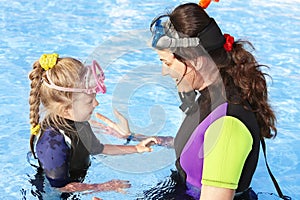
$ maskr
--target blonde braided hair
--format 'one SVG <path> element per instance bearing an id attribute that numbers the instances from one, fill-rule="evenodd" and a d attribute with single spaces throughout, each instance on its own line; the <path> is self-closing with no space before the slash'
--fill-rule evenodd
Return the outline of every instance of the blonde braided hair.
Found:
<path id="1" fill-rule="evenodd" d="M 66 121 L 63 117 L 61 117 L 64 111 L 72 106 L 72 92 L 59 91 L 48 87 L 43 84 L 43 80 L 48 82 L 46 71 L 49 70 L 49 75 L 52 81 L 57 85 L 64 87 L 80 87 L 81 80 L 85 73 L 85 67 L 79 60 L 72 58 L 58 58 L 58 54 L 44 54 L 38 61 L 34 62 L 32 70 L 29 75 L 31 89 L 29 97 L 30 112 L 29 116 L 31 128 L 30 145 L 30 149 L 35 158 L 34 147 L 36 136 L 40 131 L 51 125 L 50 123 L 54 123 L 54 126 L 59 127 L 63 126 L 71 129 L 70 125 Z M 41 123 L 40 121 L 40 107 L 42 104 L 46 112 Z"/>

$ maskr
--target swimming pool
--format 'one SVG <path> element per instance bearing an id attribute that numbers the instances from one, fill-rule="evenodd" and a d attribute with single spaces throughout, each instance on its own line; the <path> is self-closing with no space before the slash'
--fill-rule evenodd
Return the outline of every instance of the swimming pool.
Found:
<path id="1" fill-rule="evenodd" d="M 0 0 L 0 29 L 1 33 L 0 44 L 0 132 L 0 199 L 39 199 L 38 189 L 29 182 L 35 180 L 35 170 L 26 162 L 26 154 L 29 149 L 29 132 L 28 105 L 29 83 L 27 76 L 32 64 L 42 53 L 56 51 L 62 56 L 73 56 L 83 60 L 90 59 L 94 56 L 100 59 L 106 74 L 107 94 L 98 96 L 101 105 L 95 110 L 113 118 L 112 107 L 117 108 L 129 118 L 133 130 L 137 132 L 141 131 L 149 134 L 174 135 L 182 118 L 178 108 L 179 100 L 171 80 L 160 76 L 160 63 L 152 50 L 146 46 L 149 22 L 157 15 L 185 1 L 163 1 L 155 0 L 133 1 L 126 0 L 106 1 L 89 1 L 79 0 L 75 2 L 70 0 L 62 1 L 45 1 L 13 0 L 9 2 Z M 222 0 L 218 3 L 213 3 L 207 10 L 220 24 L 222 30 L 238 38 L 250 40 L 256 48 L 255 54 L 260 63 L 269 65 L 271 69 L 266 69 L 273 79 L 269 81 L 270 98 L 278 119 L 278 135 L 276 139 L 267 141 L 268 162 L 284 193 L 296 199 L 300 199 L 300 150 L 299 145 L 300 117 L 300 71 L 298 67 L 300 60 L 300 14 L 299 0 L 291 0 L 284 3 L 278 0 L 264 2 L 257 0 L 244 1 L 234 0 L 228 1 Z M 104 199 L 134 199 L 144 190 L 150 188 L 169 175 L 173 166 L 174 156 L 171 150 L 155 147 L 153 154 L 134 155 L 112 158 L 99 156 L 94 158 L 85 182 L 103 182 L 114 178 L 130 180 L 132 187 L 124 194 L 114 193 L 80 194 L 80 199 L 90 199 L 95 195 Z M 262 192 L 276 192 L 267 172 L 262 154 L 252 184 L 254 190 Z M 44 187 L 43 199 L 58 199 L 59 194 L 51 189 L 47 183 Z M 125 141 L 98 135 L 103 141 L 121 143 Z M 101 52 L 107 53 L 101 57 Z"/>

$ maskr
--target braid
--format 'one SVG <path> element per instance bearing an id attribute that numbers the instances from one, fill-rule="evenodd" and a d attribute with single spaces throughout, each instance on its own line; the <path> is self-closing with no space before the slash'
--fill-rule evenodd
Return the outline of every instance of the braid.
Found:
<path id="1" fill-rule="evenodd" d="M 30 122 L 31 127 L 35 127 L 39 124 L 40 114 L 39 116 L 40 96 L 40 90 L 41 84 L 42 74 L 44 70 L 43 69 L 40 65 L 38 61 L 36 61 L 33 65 L 33 69 L 29 75 L 29 79 L 31 80 L 31 89 L 29 98 L 30 112 L 29 116 Z M 30 139 L 30 147 L 31 151 L 35 158 L 34 149 L 34 143 L 36 136 L 33 134 L 31 134 Z"/>

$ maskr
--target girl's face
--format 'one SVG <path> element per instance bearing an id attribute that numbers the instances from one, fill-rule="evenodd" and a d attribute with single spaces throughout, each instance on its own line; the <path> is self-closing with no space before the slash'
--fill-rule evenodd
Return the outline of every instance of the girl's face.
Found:
<path id="1" fill-rule="evenodd" d="M 88 121 L 90 119 L 95 107 L 99 105 L 98 101 L 96 99 L 96 94 L 77 93 L 73 93 L 73 102 L 72 107 L 68 109 L 68 116 L 67 118 L 74 121 L 80 122 L 84 121 Z"/>
<path id="2" fill-rule="evenodd" d="M 163 76 L 168 75 L 172 78 L 173 78 L 176 83 L 178 91 L 181 92 L 188 92 L 192 90 L 199 89 L 199 83 L 203 84 L 203 80 L 199 74 L 200 73 L 196 73 L 196 72 L 192 66 L 187 65 L 175 58 L 173 53 L 168 51 L 165 51 L 157 50 L 159 57 L 162 62 L 162 74 Z M 197 83 L 197 86 L 194 84 Z"/>

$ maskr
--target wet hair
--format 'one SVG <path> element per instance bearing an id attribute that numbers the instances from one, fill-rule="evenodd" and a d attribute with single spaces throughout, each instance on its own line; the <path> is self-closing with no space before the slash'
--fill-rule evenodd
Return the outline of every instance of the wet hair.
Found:
<path id="1" fill-rule="evenodd" d="M 209 54 L 217 66 L 222 77 L 226 92 L 226 97 L 229 102 L 238 103 L 242 103 L 246 108 L 247 103 L 250 103 L 251 109 L 256 115 L 260 127 L 261 137 L 270 138 L 277 135 L 277 130 L 275 126 L 276 118 L 272 109 L 268 102 L 268 94 L 266 81 L 265 77 L 269 75 L 261 71 L 261 67 L 268 67 L 258 63 L 253 55 L 245 48 L 250 46 L 250 50 L 255 50 L 249 41 L 243 41 L 239 40 L 234 42 L 232 51 L 228 52 L 223 48 L 223 45 L 214 49 L 207 50 Z M 194 3 L 188 3 L 177 6 L 168 16 L 176 31 L 190 37 L 197 37 L 198 33 L 204 30 L 210 22 L 211 19 L 205 11 L 201 7 Z M 182 62 L 182 53 L 175 53 L 175 57 L 179 58 Z M 235 101 L 239 98 L 238 102 Z M 272 130 L 274 134 L 271 133 Z"/>
<path id="2" fill-rule="evenodd" d="M 61 117 L 65 110 L 72 107 L 72 92 L 67 92 L 55 90 L 48 87 L 41 82 L 45 81 L 49 82 L 47 79 L 46 72 L 40 65 L 39 61 L 37 61 L 33 64 L 33 68 L 29 75 L 29 79 L 31 80 L 31 89 L 29 98 L 30 112 L 29 116 L 30 120 L 30 125 L 34 127 L 40 124 L 42 133 L 49 126 L 61 127 L 65 127 L 71 129 L 70 125 L 66 121 L 63 117 Z M 49 76 L 53 82 L 57 86 L 74 88 L 75 87 L 82 87 L 80 84 L 86 72 L 86 68 L 84 66 L 80 61 L 73 58 L 58 58 L 56 65 L 51 69 L 49 69 Z M 33 134 L 31 134 L 30 141 L 30 148 L 34 156 L 34 143 L 36 136 Z M 41 103 L 45 112 L 42 122 L 40 122 L 40 111 Z"/>

